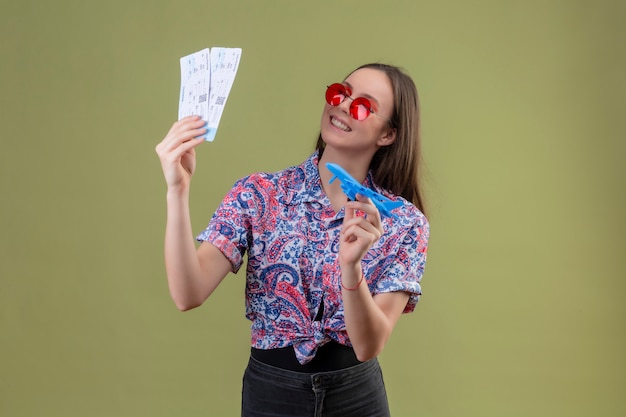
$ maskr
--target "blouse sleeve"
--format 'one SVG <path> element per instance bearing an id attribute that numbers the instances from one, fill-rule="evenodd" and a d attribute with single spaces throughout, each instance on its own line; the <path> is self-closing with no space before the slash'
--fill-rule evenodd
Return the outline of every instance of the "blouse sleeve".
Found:
<path id="1" fill-rule="evenodd" d="M 429 224 L 424 216 L 420 215 L 417 220 L 407 229 L 405 234 L 398 240 L 396 252 L 389 252 L 373 273 L 379 277 L 375 282 L 369 284 L 373 295 L 390 292 L 403 291 L 410 294 L 409 300 L 403 312 L 408 313 L 413 312 L 422 293 L 420 283 L 425 267 L 429 234 Z"/>
<path id="2" fill-rule="evenodd" d="M 224 198 L 216 211 L 213 215 L 206 229 L 196 237 L 196 241 L 209 242 L 215 246 L 228 258 L 232 265 L 231 269 L 235 274 L 243 263 L 243 259 L 251 239 L 250 226 L 250 218 L 248 210 L 250 200 L 254 194 L 254 186 L 245 178 L 237 181 L 229 192 Z"/>

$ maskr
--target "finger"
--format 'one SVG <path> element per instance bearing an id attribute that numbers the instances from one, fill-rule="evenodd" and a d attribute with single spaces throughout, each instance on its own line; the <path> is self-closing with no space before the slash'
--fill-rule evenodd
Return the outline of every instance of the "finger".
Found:
<path id="1" fill-rule="evenodd" d="M 357 199 L 352 201 L 348 201 L 347 205 L 356 210 L 359 210 L 369 215 L 373 215 L 378 213 L 378 209 L 371 199 L 361 194 L 357 194 Z"/>
<path id="2" fill-rule="evenodd" d="M 171 161 L 178 161 L 184 155 L 188 152 L 193 151 L 195 147 L 204 142 L 204 138 L 196 138 L 185 141 L 178 146 L 168 151 L 164 155 L 164 159 Z"/>
<path id="3" fill-rule="evenodd" d="M 198 135 L 197 131 L 206 128 L 206 122 L 198 116 L 189 116 L 175 122 L 170 129 L 163 141 L 165 143 L 175 142 L 179 139 L 188 140 L 200 135 Z"/>
<path id="4" fill-rule="evenodd" d="M 368 230 L 360 225 L 358 224 L 350 224 L 345 230 L 342 236 L 342 241 L 351 243 L 349 242 L 359 241 L 363 242 L 364 247 L 368 248 L 380 238 L 380 235 L 376 229 L 372 229 Z"/>
<path id="5" fill-rule="evenodd" d="M 366 198 L 366 201 L 357 201 L 349 202 L 348 205 L 349 209 L 357 210 L 364 213 L 364 217 L 368 219 L 372 224 L 376 225 L 376 227 L 382 228 L 382 219 L 379 210 L 369 198 Z"/>
<path id="6" fill-rule="evenodd" d="M 176 125 L 171 129 L 166 138 L 169 138 L 169 141 L 175 141 L 178 139 L 183 140 L 188 140 L 196 137 L 203 133 L 198 134 L 201 131 L 206 133 L 207 123 L 200 119 L 193 121 L 187 121 L 183 123 Z"/>
<path id="7" fill-rule="evenodd" d="M 356 217 L 348 221 L 344 221 L 342 232 L 344 234 L 354 233 L 355 228 L 361 229 L 372 237 L 373 241 L 377 241 L 382 236 L 383 232 L 382 227 L 379 227 L 373 224 L 367 219 L 360 217 Z M 363 236 L 363 235 L 359 233 L 359 236 Z"/>
<path id="8" fill-rule="evenodd" d="M 168 133 L 172 133 L 181 129 L 185 129 L 186 126 L 196 127 L 205 123 L 201 118 L 202 117 L 195 115 L 191 115 L 193 116 L 188 116 L 180 119 L 173 123 Z"/>
<path id="9" fill-rule="evenodd" d="M 163 152 L 170 152 L 177 148 L 183 144 L 192 140 L 199 139 L 207 132 L 207 129 L 203 127 L 189 130 L 184 130 L 180 132 L 175 131 L 167 135 L 161 143 L 157 145 L 157 149 L 159 149 Z M 200 139 L 200 144 L 202 141 Z"/>
<path id="10" fill-rule="evenodd" d="M 354 209 L 350 208 L 347 203 L 344 207 L 344 225 L 345 223 L 345 222 L 350 220 L 355 217 Z"/>
<path id="11" fill-rule="evenodd" d="M 168 136 L 175 137 L 183 135 L 191 131 L 202 129 L 207 127 L 205 122 L 201 121 L 196 122 L 181 124 L 168 133 Z"/>

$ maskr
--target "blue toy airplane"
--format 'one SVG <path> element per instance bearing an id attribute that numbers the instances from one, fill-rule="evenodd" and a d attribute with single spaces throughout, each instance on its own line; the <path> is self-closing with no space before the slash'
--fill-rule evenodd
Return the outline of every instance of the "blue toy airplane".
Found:
<path id="1" fill-rule="evenodd" d="M 337 177 L 341 182 L 341 188 L 351 201 L 356 201 L 356 195 L 360 194 L 371 199 L 381 214 L 397 219 L 397 216 L 390 211 L 404 204 L 400 201 L 393 201 L 386 197 L 366 187 L 359 183 L 346 171 L 339 165 L 332 163 L 327 163 L 326 165 L 333 175 L 329 182 L 332 183 Z"/>

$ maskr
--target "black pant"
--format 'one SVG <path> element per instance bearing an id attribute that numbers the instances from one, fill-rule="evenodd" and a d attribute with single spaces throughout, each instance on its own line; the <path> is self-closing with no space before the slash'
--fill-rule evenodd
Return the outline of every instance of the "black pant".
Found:
<path id="1" fill-rule="evenodd" d="M 390 413 L 382 373 L 377 358 L 352 367 L 336 371 L 313 373 L 305 373 L 290 371 L 271 366 L 250 358 L 243 380 L 242 407 L 242 417 L 389 417 Z"/>

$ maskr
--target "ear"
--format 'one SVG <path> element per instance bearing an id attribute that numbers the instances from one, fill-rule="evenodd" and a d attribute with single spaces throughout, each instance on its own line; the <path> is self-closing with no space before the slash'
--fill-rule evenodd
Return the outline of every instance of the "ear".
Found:
<path id="1" fill-rule="evenodd" d="M 379 139 L 377 143 L 380 146 L 388 146 L 394 143 L 396 139 L 397 128 L 390 128 L 385 131 Z"/>

